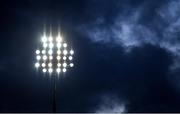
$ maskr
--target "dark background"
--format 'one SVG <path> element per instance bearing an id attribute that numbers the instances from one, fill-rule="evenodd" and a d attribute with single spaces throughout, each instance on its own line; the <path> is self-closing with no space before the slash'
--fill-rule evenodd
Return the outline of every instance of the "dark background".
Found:
<path id="1" fill-rule="evenodd" d="M 48 31 L 50 26 L 55 35 L 59 26 L 66 39 L 73 47 L 75 51 L 74 63 L 76 67 L 69 69 L 65 76 L 58 80 L 58 112 L 180 112 L 179 69 L 180 42 L 179 38 L 180 28 L 180 0 L 174 0 L 170 1 L 166 0 L 77 0 L 5 0 L 0 2 L 0 112 L 52 112 L 52 78 L 36 71 L 34 67 L 35 59 L 35 50 L 40 44 L 39 40 L 43 33 L 45 27 Z"/>

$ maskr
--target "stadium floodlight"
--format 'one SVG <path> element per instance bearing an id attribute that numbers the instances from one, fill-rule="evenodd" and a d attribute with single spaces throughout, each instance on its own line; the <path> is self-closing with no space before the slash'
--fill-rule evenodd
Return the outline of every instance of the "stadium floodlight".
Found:
<path id="1" fill-rule="evenodd" d="M 36 55 L 36 59 L 35 68 L 40 70 L 43 74 L 50 75 L 52 76 L 50 77 L 54 77 L 54 88 L 53 105 L 53 112 L 56 112 L 56 82 L 57 78 L 56 77 L 62 76 L 67 72 L 69 68 L 74 67 L 73 60 L 74 51 L 65 41 L 63 37 L 59 34 L 55 37 L 54 37 L 51 35 L 48 36 L 44 35 L 41 38 L 41 45 L 37 48 L 39 49 L 35 51 Z"/>

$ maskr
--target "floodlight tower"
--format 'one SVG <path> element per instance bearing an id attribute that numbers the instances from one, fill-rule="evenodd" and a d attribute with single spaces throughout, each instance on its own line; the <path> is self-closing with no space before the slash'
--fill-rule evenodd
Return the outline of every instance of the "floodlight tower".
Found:
<path id="1" fill-rule="evenodd" d="M 73 59 L 74 51 L 72 48 L 68 48 L 71 46 L 68 46 L 68 45 L 59 32 L 57 36 L 55 37 L 54 38 L 51 34 L 48 36 L 45 34 L 43 35 L 41 39 L 41 43 L 42 45 L 37 49 L 35 53 L 36 53 L 36 60 L 35 67 L 39 70 L 40 70 L 45 74 L 47 74 L 53 77 L 54 88 L 53 93 L 53 112 L 56 112 L 56 100 L 57 82 L 57 78 L 65 73 L 66 73 L 67 69 L 71 67 L 74 67 L 74 65 L 72 61 Z"/>

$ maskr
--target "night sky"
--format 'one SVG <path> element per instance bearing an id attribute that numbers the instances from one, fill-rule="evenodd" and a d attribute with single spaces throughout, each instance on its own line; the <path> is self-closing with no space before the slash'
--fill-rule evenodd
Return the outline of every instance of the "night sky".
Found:
<path id="1" fill-rule="evenodd" d="M 35 51 L 40 44 L 40 39 L 43 34 L 45 27 L 48 33 L 51 27 L 53 34 L 56 34 L 59 26 L 64 37 L 67 41 L 73 47 L 75 52 L 74 59 L 74 68 L 68 70 L 65 76 L 61 77 L 58 81 L 58 86 L 57 111 L 60 112 L 180 112 L 180 0 L 2 0 L 0 3 L 0 91 L 0 112 L 52 112 L 52 97 L 53 87 L 52 78 L 48 76 L 44 76 L 42 72 L 37 72 L 34 66 L 36 58 Z"/>

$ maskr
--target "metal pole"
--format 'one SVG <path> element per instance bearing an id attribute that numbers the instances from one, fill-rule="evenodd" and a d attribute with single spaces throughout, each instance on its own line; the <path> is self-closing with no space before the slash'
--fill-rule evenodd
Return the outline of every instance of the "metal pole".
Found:
<path id="1" fill-rule="evenodd" d="M 54 84 L 53 97 L 53 113 L 56 113 L 56 93 L 57 89 L 56 91 L 57 87 L 57 83 L 56 80 L 57 82 L 56 77 L 58 76 L 54 75 L 54 82 L 53 80 Z"/>

